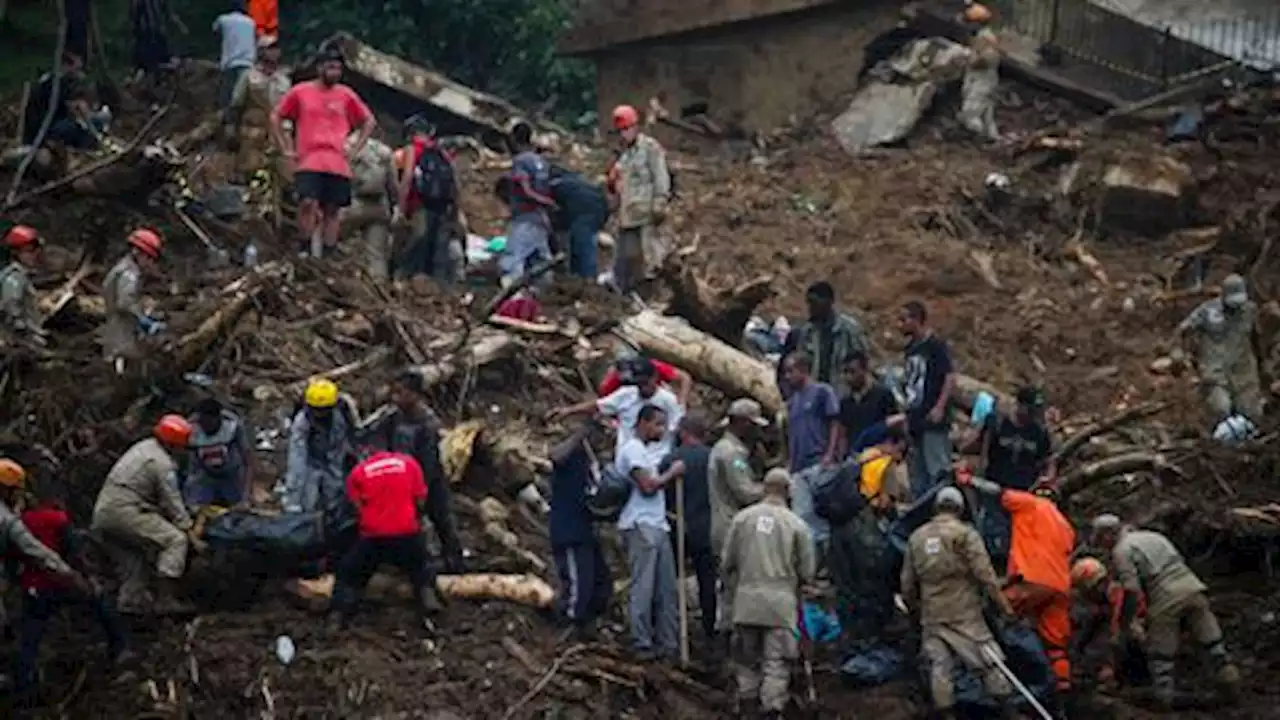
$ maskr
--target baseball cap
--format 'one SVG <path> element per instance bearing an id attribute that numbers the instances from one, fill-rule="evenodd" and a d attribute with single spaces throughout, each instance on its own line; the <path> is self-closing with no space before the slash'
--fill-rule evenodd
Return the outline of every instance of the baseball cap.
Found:
<path id="1" fill-rule="evenodd" d="M 764 476 L 763 483 L 764 487 L 769 487 L 790 488 L 790 475 L 786 469 L 781 467 L 776 467 L 769 470 Z"/>
<path id="2" fill-rule="evenodd" d="M 1232 307 L 1238 307 L 1245 304 L 1249 299 L 1246 283 L 1243 277 L 1238 274 L 1231 274 L 1224 279 L 1221 288 L 1223 304 Z"/>
<path id="3" fill-rule="evenodd" d="M 965 508 L 965 503 L 964 498 L 961 492 L 955 487 L 948 486 L 941 489 L 934 498 L 934 507 L 949 506 L 960 508 Z"/>
<path id="4" fill-rule="evenodd" d="M 755 400 L 748 398 L 740 398 L 731 402 L 726 412 L 726 419 L 737 418 L 746 419 L 761 427 L 766 427 L 769 423 L 765 417 L 761 405 Z"/>

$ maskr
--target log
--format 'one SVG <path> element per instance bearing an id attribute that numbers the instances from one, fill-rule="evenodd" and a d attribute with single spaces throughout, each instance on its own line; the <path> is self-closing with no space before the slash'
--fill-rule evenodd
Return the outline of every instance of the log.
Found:
<path id="1" fill-rule="evenodd" d="M 491 573 L 476 573 L 459 575 L 438 575 L 436 581 L 437 588 L 444 597 L 452 599 L 483 600 L 504 600 L 542 609 L 549 608 L 555 601 L 555 592 L 548 583 L 535 576 Z M 310 604 L 320 604 L 332 596 L 335 580 L 331 573 L 314 580 L 296 580 L 289 583 L 285 589 Z M 368 583 L 367 596 L 372 597 L 408 599 L 414 596 L 410 584 L 400 578 L 378 573 Z"/>
<path id="2" fill-rule="evenodd" d="M 184 336 L 178 341 L 173 364 L 177 374 L 195 371 L 207 356 L 213 345 L 230 334 L 254 305 L 255 299 L 261 291 L 283 280 L 289 272 L 289 266 L 281 263 L 267 263 L 244 277 L 245 282 L 232 283 L 230 293 L 232 297 L 193 331 Z"/>
<path id="3" fill-rule="evenodd" d="M 1093 424 L 1082 429 L 1064 442 L 1054 454 L 1053 460 L 1059 467 L 1076 452 L 1094 437 L 1108 432 L 1126 424 L 1155 415 L 1167 408 L 1168 403 L 1147 403 L 1127 410 L 1111 417 Z"/>
<path id="4" fill-rule="evenodd" d="M 462 349 L 439 361 L 425 364 L 410 366 L 408 370 L 417 374 L 422 378 L 424 386 L 429 389 L 444 383 L 470 366 L 479 367 L 504 359 L 514 357 L 522 346 L 518 338 L 508 333 L 478 329 L 473 332 L 467 343 Z"/>
<path id="5" fill-rule="evenodd" d="M 671 254 L 660 270 L 660 277 L 672 291 L 672 298 L 667 309 L 667 313 L 685 318 L 693 327 L 735 347 L 741 344 L 744 328 L 758 306 L 774 294 L 771 275 L 764 275 L 731 288 L 715 290 L 698 278 L 690 264 L 681 261 L 684 251 Z"/>
<path id="6" fill-rule="evenodd" d="M 673 364 L 690 373 L 693 377 L 734 397 L 751 397 L 761 404 L 768 414 L 775 414 L 783 409 L 783 400 L 777 387 L 774 370 L 767 364 L 692 326 L 682 318 L 662 315 L 650 309 L 624 319 L 617 330 L 650 357 Z"/>
<path id="7" fill-rule="evenodd" d="M 1067 474 L 1061 483 L 1060 494 L 1063 499 L 1085 489 L 1102 480 L 1119 475 L 1137 472 L 1170 472 L 1182 475 L 1182 470 L 1168 461 L 1162 453 L 1139 451 L 1114 456 L 1087 463 Z"/>

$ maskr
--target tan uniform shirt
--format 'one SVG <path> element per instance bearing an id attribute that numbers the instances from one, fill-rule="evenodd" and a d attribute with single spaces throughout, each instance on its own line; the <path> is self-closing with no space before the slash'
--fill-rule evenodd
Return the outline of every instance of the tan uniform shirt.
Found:
<path id="1" fill-rule="evenodd" d="M 665 213 L 671 190 L 671 180 L 664 148 L 654 139 L 641 133 L 632 145 L 622 152 L 618 160 L 620 184 L 619 226 L 624 229 L 641 227 L 654 224 L 658 215 Z"/>
<path id="2" fill-rule="evenodd" d="M 0 311 L 9 325 L 21 331 L 37 329 L 42 325 L 42 318 L 36 304 L 37 296 L 27 268 L 16 260 L 0 271 Z"/>
<path id="3" fill-rule="evenodd" d="M 398 176 L 394 162 L 393 150 L 384 143 L 371 138 L 352 161 L 353 193 L 364 202 L 379 202 L 387 204 L 398 185 Z M 353 140 L 348 140 L 348 149 Z"/>
<path id="4" fill-rule="evenodd" d="M 147 439 L 134 444 L 113 466 L 98 496 L 94 509 L 95 525 L 102 514 L 123 511 L 156 512 L 182 530 L 188 530 L 193 523 L 179 493 L 176 463 L 167 451 L 154 439 Z"/>
<path id="5" fill-rule="evenodd" d="M 1126 529 L 1112 551 L 1113 564 L 1118 580 L 1126 591 L 1146 592 L 1149 615 L 1157 615 L 1191 595 L 1206 591 L 1206 586 L 1186 564 L 1176 546 L 1162 534 L 1152 531 Z"/>
<path id="6" fill-rule="evenodd" d="M 106 323 L 102 330 L 102 339 L 109 356 L 124 352 L 135 344 L 138 336 L 138 318 L 142 316 L 140 289 L 141 270 L 132 254 L 128 254 L 114 265 L 103 280 L 103 290 L 106 312 Z"/>
<path id="7" fill-rule="evenodd" d="M 1251 341 L 1258 311 L 1255 302 L 1249 301 L 1233 312 L 1228 312 L 1219 297 L 1202 303 L 1181 324 L 1180 331 L 1194 331 L 1198 347 L 1199 372 L 1206 379 L 1220 382 L 1225 380 L 1227 374 L 1243 359 L 1251 358 L 1253 351 Z"/>
<path id="8" fill-rule="evenodd" d="M 741 511 L 735 516 L 722 551 L 722 573 L 732 591 L 733 624 L 796 630 L 799 585 L 812 581 L 816 570 L 816 555 L 809 527 L 800 517 L 776 500 L 768 499 Z"/>
<path id="9" fill-rule="evenodd" d="M 725 432 L 712 448 L 708 461 L 708 490 L 711 513 L 710 531 L 713 551 L 718 553 L 722 550 L 730 526 L 736 514 L 742 509 L 759 501 L 762 496 L 762 486 L 754 477 L 749 461 L 750 452 L 744 443 L 730 432 Z"/>
<path id="10" fill-rule="evenodd" d="M 950 514 L 940 514 L 911 534 L 901 575 L 902 593 L 910 604 L 919 593 L 920 623 L 925 627 L 940 625 L 959 627 L 975 624 L 985 630 L 986 626 L 983 616 L 983 588 L 993 596 L 1000 592 L 1000 585 L 979 533 L 971 526 Z"/>

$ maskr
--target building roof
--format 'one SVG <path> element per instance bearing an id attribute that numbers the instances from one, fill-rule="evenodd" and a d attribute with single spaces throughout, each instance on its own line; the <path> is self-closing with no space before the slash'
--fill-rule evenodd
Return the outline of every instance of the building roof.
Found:
<path id="1" fill-rule="evenodd" d="M 834 5 L 848 0 L 584 0 L 574 25 L 560 42 L 560 52 L 567 55 L 588 55 L 623 45 L 715 28 L 746 21 Z"/>

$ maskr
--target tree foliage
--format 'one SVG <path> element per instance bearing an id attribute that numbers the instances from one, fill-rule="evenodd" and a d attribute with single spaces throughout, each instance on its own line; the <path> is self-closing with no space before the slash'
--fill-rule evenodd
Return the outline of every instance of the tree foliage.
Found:
<path id="1" fill-rule="evenodd" d="M 434 69 L 466 85 L 527 105 L 550 105 L 558 116 L 572 116 L 592 108 L 594 91 L 590 67 L 584 62 L 556 57 L 555 48 L 560 36 L 572 21 L 573 0 L 362 0 L 285 0 L 281 2 L 282 40 L 287 53 L 298 55 L 309 53 L 320 41 L 341 29 L 384 51 Z"/>

